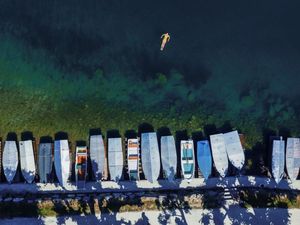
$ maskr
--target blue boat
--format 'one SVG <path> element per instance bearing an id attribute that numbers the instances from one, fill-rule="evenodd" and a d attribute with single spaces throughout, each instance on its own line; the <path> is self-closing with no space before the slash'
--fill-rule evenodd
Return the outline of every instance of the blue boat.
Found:
<path id="1" fill-rule="evenodd" d="M 211 152 L 208 140 L 204 140 L 202 141 L 198 141 L 197 144 L 197 159 L 199 168 L 201 172 L 205 179 L 208 179 L 212 172 L 212 159 Z"/>

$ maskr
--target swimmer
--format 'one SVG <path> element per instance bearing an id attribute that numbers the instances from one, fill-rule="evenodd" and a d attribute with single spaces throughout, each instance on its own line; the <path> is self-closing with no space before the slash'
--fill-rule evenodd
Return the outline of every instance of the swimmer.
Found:
<path id="1" fill-rule="evenodd" d="M 162 35 L 161 38 L 163 38 L 161 45 L 160 51 L 161 50 L 162 52 L 167 42 L 169 42 L 170 38 L 170 37 L 169 33 L 166 33 Z"/>

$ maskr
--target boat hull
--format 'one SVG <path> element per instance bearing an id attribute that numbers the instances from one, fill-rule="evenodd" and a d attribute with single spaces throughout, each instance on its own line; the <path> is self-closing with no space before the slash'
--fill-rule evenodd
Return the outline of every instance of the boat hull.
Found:
<path id="1" fill-rule="evenodd" d="M 282 140 L 273 140 L 272 153 L 272 174 L 277 184 L 278 183 L 281 181 L 281 180 L 284 174 L 284 168 L 285 156 L 284 158 L 285 142 Z"/>
<path id="2" fill-rule="evenodd" d="M 96 181 L 99 181 L 104 178 L 103 177 L 105 170 L 105 152 L 103 139 L 102 135 L 92 135 L 90 138 L 90 156 L 93 173 L 94 176 Z"/>
<path id="3" fill-rule="evenodd" d="M 171 136 L 162 136 L 161 139 L 161 156 L 163 172 L 164 176 L 169 180 L 174 180 L 175 178 L 176 173 L 177 169 L 177 155 L 175 142 L 174 137 L 170 135 Z"/>
<path id="4" fill-rule="evenodd" d="M 122 177 L 124 162 L 122 147 L 122 139 L 120 138 L 109 138 L 108 141 L 108 159 L 110 176 L 111 180 L 118 181 L 122 178 Z"/>
<path id="5" fill-rule="evenodd" d="M 287 138 L 286 155 L 286 165 L 288 174 L 291 181 L 295 181 L 297 178 L 299 174 L 300 162 L 300 138 Z"/>
<path id="6" fill-rule="evenodd" d="M 40 145 L 39 143 L 38 162 L 38 168 L 40 180 L 40 182 L 45 183 L 46 183 L 50 182 L 51 178 L 52 167 L 53 163 L 52 152 L 52 144 L 50 143 L 41 143 Z"/>
<path id="7" fill-rule="evenodd" d="M 205 141 L 198 141 L 197 144 L 197 156 L 198 166 L 202 174 L 205 179 L 208 179 L 212 172 L 212 160 L 211 151 L 208 140 L 203 140 Z"/>
<path id="8" fill-rule="evenodd" d="M 225 177 L 228 171 L 228 158 L 224 139 L 223 134 L 217 134 L 213 135 L 210 135 L 211 150 L 212 150 L 213 161 L 216 168 L 221 177 Z"/>
<path id="9" fill-rule="evenodd" d="M 62 187 L 66 187 L 68 184 L 68 180 L 70 176 L 70 162 L 69 147 L 68 140 L 56 140 L 54 143 L 54 163 L 55 167 L 56 175 L 60 184 Z"/>
<path id="10" fill-rule="evenodd" d="M 2 159 L 2 163 L 4 172 L 4 174 L 8 183 L 12 183 L 16 174 L 18 166 L 18 159 L 19 161 L 17 146 L 15 141 L 6 141 L 4 147 Z"/>
<path id="11" fill-rule="evenodd" d="M 31 140 L 26 140 L 28 141 L 21 141 L 19 142 L 20 154 L 20 159 L 21 171 L 24 178 L 28 183 L 32 183 L 35 177 L 36 173 L 35 162 L 33 148 L 33 144 Z"/>

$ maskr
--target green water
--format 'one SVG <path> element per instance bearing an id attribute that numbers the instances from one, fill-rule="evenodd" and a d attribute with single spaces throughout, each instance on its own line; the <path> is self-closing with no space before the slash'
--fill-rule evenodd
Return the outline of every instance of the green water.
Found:
<path id="1" fill-rule="evenodd" d="M 230 126 L 246 134 L 248 144 L 253 145 L 263 139 L 263 133 L 265 129 L 277 131 L 283 130 L 292 135 L 299 135 L 299 101 L 300 67 L 299 63 L 300 35 L 298 27 L 299 15 L 297 2 L 267 1 L 248 1 L 241 3 L 237 1 L 222 2 L 192 1 L 186 4 L 181 1 L 146 2 L 136 1 L 44 1 L 40 2 L 30 1 L 23 2 L 3 0 L 0 4 L 0 135 L 5 138 L 8 132 L 32 131 L 36 137 L 47 135 L 53 136 L 57 131 L 66 131 L 72 140 L 86 139 L 91 128 L 100 128 L 104 133 L 111 129 L 118 129 L 122 135 L 129 129 L 137 130 L 138 126 L 145 122 L 150 124 L 155 128 L 168 127 L 173 133 L 187 129 L 188 134 L 202 132 L 205 127 L 215 127 L 219 131 Z M 169 32 L 172 38 L 162 53 L 159 49 L 161 33 Z"/>

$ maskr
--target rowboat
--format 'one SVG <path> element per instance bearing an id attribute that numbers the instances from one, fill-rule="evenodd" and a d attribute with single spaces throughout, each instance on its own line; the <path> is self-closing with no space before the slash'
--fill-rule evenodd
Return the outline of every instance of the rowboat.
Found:
<path id="1" fill-rule="evenodd" d="M 132 139 L 128 139 L 127 142 L 127 157 L 128 171 L 129 179 L 132 180 L 138 180 L 140 179 L 139 174 L 139 140 L 136 138 Z"/>
<path id="2" fill-rule="evenodd" d="M 195 166 L 194 147 L 193 141 L 191 140 L 181 140 L 181 165 L 183 178 L 186 179 L 190 180 L 190 179 L 194 178 Z"/>
<path id="3" fill-rule="evenodd" d="M 76 185 L 78 189 L 82 189 L 85 188 L 85 185 L 87 173 L 87 147 L 85 146 L 77 146 L 76 149 L 75 168 L 75 173 Z"/>

